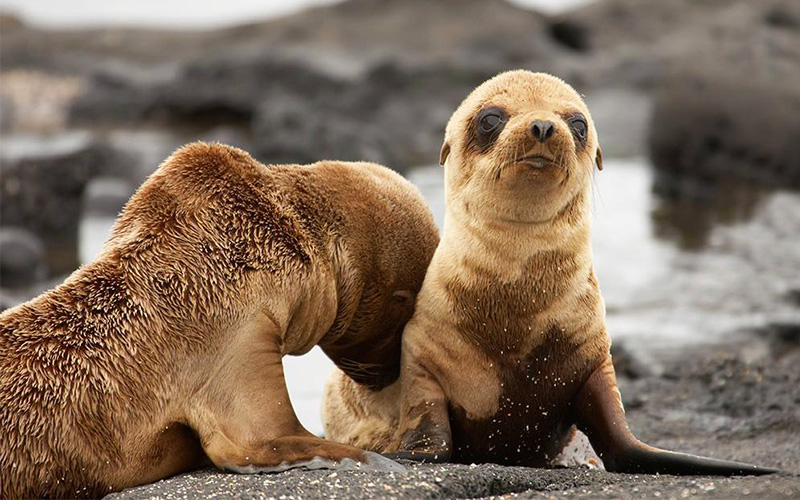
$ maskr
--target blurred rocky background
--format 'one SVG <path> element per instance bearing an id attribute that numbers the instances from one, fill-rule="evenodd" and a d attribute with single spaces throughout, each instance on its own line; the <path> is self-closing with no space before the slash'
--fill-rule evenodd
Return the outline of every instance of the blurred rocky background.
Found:
<path id="1" fill-rule="evenodd" d="M 219 141 L 244 148 L 264 163 L 306 163 L 321 159 L 370 160 L 389 165 L 419 185 L 440 222 L 443 214 L 442 170 L 435 166 L 447 118 L 474 86 L 500 71 L 522 68 L 553 73 L 573 84 L 586 97 L 598 128 L 607 169 L 596 174 L 594 252 L 615 345 L 614 357 L 633 427 L 654 444 L 800 469 L 797 369 L 800 348 L 800 0 L 789 0 L 459 0 L 326 0 L 324 5 L 266 20 L 216 22 L 191 2 L 86 2 L 68 6 L 57 0 L 6 0 L 3 6 L 80 20 L 92 5 L 150 13 L 147 19 L 117 17 L 115 22 L 84 27 L 52 17 L 20 16 L 9 10 L 0 15 L 0 311 L 55 285 L 98 252 L 117 213 L 138 185 L 178 146 L 194 140 Z M 593 476 L 577 482 L 572 493 L 597 498 L 585 485 L 604 485 L 603 497 L 639 498 L 637 487 L 654 494 L 663 486 L 725 498 L 748 487 L 767 496 L 797 494 L 796 482 L 727 482 L 713 487 Z M 311 431 L 320 432 L 319 397 L 330 363 L 316 350 L 301 370 L 287 363 L 290 392 L 300 418 Z M 453 485 L 490 480 L 487 494 L 551 488 L 553 482 L 534 470 L 517 481 L 495 483 L 496 470 L 454 469 Z M 202 481 L 226 489 L 230 480 L 248 492 L 244 478 L 206 480 L 202 474 L 175 481 Z M 423 479 L 440 486 L 440 469 L 418 469 Z M 431 490 L 416 483 L 403 494 L 430 497 Z M 230 0 L 230 10 L 242 9 L 248 0 Z M 129 498 L 148 497 L 161 492 L 142 490 Z M 319 483 L 337 486 L 339 478 Z"/>
<path id="2" fill-rule="evenodd" d="M 704 246 L 714 225 L 751 218 L 768 191 L 800 189 L 800 2 L 792 0 L 664 0 L 601 0 L 558 15 L 547 15 L 501 0 L 351 0 L 276 19 L 205 31 L 113 27 L 84 29 L 38 28 L 7 12 L 0 21 L 0 101 L 2 266 L 2 288 L 14 288 L 67 273 L 79 265 L 79 222 L 86 211 L 116 212 L 129 193 L 178 145 L 193 140 L 217 140 L 245 148 L 265 163 L 367 159 L 401 170 L 435 162 L 447 117 L 470 89 L 496 72 L 519 67 L 550 72 L 563 77 L 587 95 L 597 121 L 606 158 L 649 156 L 655 171 L 653 189 L 665 203 L 652 211 L 658 234 L 690 249 Z"/>

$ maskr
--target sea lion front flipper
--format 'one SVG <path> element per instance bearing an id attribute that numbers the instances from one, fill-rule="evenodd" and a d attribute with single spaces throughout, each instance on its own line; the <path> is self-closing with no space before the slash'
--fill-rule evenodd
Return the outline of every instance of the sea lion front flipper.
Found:
<path id="1" fill-rule="evenodd" d="M 401 411 L 395 444 L 383 455 L 390 458 L 405 459 L 426 462 L 440 463 L 449 461 L 452 451 L 452 438 L 446 397 L 440 384 L 423 363 L 414 361 L 405 349 L 401 369 L 401 379 L 403 384 L 401 392 Z"/>
<path id="2" fill-rule="evenodd" d="M 654 473 L 684 475 L 760 475 L 781 472 L 777 470 L 731 461 L 724 461 L 687 454 L 662 450 L 643 443 L 636 438 L 629 429 L 622 404 L 610 355 L 606 360 L 589 378 L 580 391 L 575 401 L 578 427 L 588 436 L 591 443 L 603 461 L 606 470 L 613 472 L 640 473 Z"/>

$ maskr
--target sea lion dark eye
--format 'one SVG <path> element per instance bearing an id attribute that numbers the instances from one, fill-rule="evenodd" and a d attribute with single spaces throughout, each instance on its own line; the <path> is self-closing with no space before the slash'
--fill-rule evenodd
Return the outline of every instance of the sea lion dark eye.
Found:
<path id="1" fill-rule="evenodd" d="M 508 120 L 508 115 L 502 108 L 496 107 L 490 107 L 482 110 L 475 116 L 472 135 L 474 143 L 479 150 L 485 151 L 497 138 Z"/>
<path id="2" fill-rule="evenodd" d="M 502 118 L 497 114 L 487 114 L 481 118 L 480 123 L 480 128 L 481 132 L 485 133 L 489 133 L 496 129 L 502 122 Z"/>
<path id="3" fill-rule="evenodd" d="M 507 120 L 507 115 L 501 108 L 493 107 L 482 110 L 477 117 L 477 128 L 480 133 L 488 135 L 496 133 L 502 128 Z"/>
<path id="4" fill-rule="evenodd" d="M 587 134 L 587 124 L 585 118 L 581 115 L 576 115 L 569 120 L 569 123 L 574 133 L 581 142 L 585 142 Z"/>

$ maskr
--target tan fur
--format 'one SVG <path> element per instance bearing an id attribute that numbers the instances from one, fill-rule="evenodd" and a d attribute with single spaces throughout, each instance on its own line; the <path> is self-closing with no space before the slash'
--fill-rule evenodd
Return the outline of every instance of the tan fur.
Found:
<path id="1" fill-rule="evenodd" d="M 399 333 L 413 312 L 413 301 L 438 238 L 432 217 L 417 189 L 389 169 L 366 163 L 321 162 L 310 166 L 264 166 L 236 148 L 198 143 L 184 147 L 168 158 L 128 202 L 99 258 L 75 272 L 62 285 L 0 315 L 0 497 L 89 497 L 152 481 L 211 462 L 222 468 L 292 463 L 317 457 L 362 459 L 362 450 L 317 439 L 301 426 L 292 410 L 283 378 L 281 356 L 303 353 L 318 343 L 349 376 L 377 389 L 393 382 L 399 370 Z"/>
<path id="2" fill-rule="evenodd" d="M 538 466 L 556 463 L 593 463 L 593 450 L 569 441 L 576 438 L 575 427 L 583 431 L 607 470 L 637 473 L 756 475 L 778 472 L 774 469 L 656 449 L 638 440 L 628 427 L 611 359 L 604 304 L 593 269 L 590 241 L 590 199 L 593 164 L 602 169 L 602 158 L 591 118 L 579 95 L 565 82 L 546 74 L 517 71 L 501 74 L 478 87 L 459 107 L 448 124 L 440 161 L 445 164 L 447 205 L 444 235 L 425 277 L 414 316 L 404 331 L 401 376 L 391 391 L 345 390 L 347 374 L 335 373 L 326 398 L 335 402 L 324 416 L 330 439 L 357 443 L 364 448 L 390 452 L 390 456 L 432 461 L 485 462 Z M 352 434 L 367 419 L 371 429 L 364 440 Z M 394 438 L 387 446 L 385 434 L 393 432 Z"/>
<path id="3" fill-rule="evenodd" d="M 377 391 L 356 383 L 341 370 L 335 369 L 336 376 L 331 377 L 323 400 L 322 413 L 331 418 L 326 418 L 326 436 L 337 436 L 348 435 L 353 437 L 348 444 L 359 448 L 368 447 L 374 450 L 386 450 L 394 439 L 394 432 L 399 414 L 400 385 L 396 382 L 383 390 Z"/>
<path id="4" fill-rule="evenodd" d="M 501 74 L 478 87 L 459 107 L 448 124 L 441 158 L 445 165 L 447 209 L 445 229 L 418 297 L 416 313 L 403 332 L 402 396 L 397 416 L 383 420 L 386 427 L 399 428 L 389 447 L 355 438 L 359 418 L 345 410 L 358 404 L 348 400 L 359 393 L 330 394 L 344 385 L 345 374 L 335 373 L 326 398 L 343 400 L 334 412 L 325 415 L 327 435 L 332 439 L 380 451 L 415 450 L 436 452 L 434 426 L 450 438 L 449 420 L 475 422 L 482 441 L 492 432 L 511 431 L 514 425 L 487 425 L 482 432 L 480 421 L 524 419 L 527 411 L 514 410 L 515 415 L 500 415 L 505 401 L 516 398 L 526 372 L 540 380 L 525 380 L 538 399 L 518 403 L 551 405 L 571 399 L 584 380 L 607 358 L 610 345 L 604 321 L 604 305 L 593 273 L 590 240 L 590 199 L 592 170 L 599 153 L 596 134 L 588 110 L 577 93 L 562 81 L 549 75 L 518 71 Z M 478 152 L 469 137 L 477 113 L 488 106 L 500 106 L 509 112 L 509 118 L 492 149 Z M 555 457 L 563 436 L 538 439 L 554 443 L 537 457 L 529 458 L 502 450 L 460 451 L 461 459 L 477 455 L 507 462 L 542 463 Z M 579 147 L 563 117 L 579 111 L 588 119 L 588 135 L 585 146 Z M 532 120 L 553 120 L 557 131 L 545 147 L 532 140 L 529 130 Z M 530 152 L 551 154 L 556 164 L 537 169 L 513 159 Z M 428 429 L 422 444 L 408 439 L 421 426 Z M 551 418 L 528 419 L 533 424 L 551 425 Z M 506 436 L 493 436 L 501 444 Z M 423 425 L 423 418 L 435 420 Z M 351 425 L 336 424 L 345 419 Z"/>

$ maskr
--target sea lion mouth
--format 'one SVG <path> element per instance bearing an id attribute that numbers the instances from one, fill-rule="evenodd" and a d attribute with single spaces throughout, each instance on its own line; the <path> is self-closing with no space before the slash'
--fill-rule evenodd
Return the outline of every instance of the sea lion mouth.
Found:
<path id="1" fill-rule="evenodd" d="M 533 171 L 541 171 L 550 166 L 560 166 L 559 162 L 556 161 L 554 157 L 538 154 L 529 155 L 531 154 L 514 158 L 509 161 L 496 170 L 495 175 L 495 180 L 499 181 L 504 172 L 510 169 L 521 168 L 527 168 Z"/>
<path id="2" fill-rule="evenodd" d="M 542 155 L 528 155 L 515 160 L 515 163 L 527 165 L 534 168 L 539 169 L 543 168 L 549 165 L 555 164 L 554 158 Z"/>

